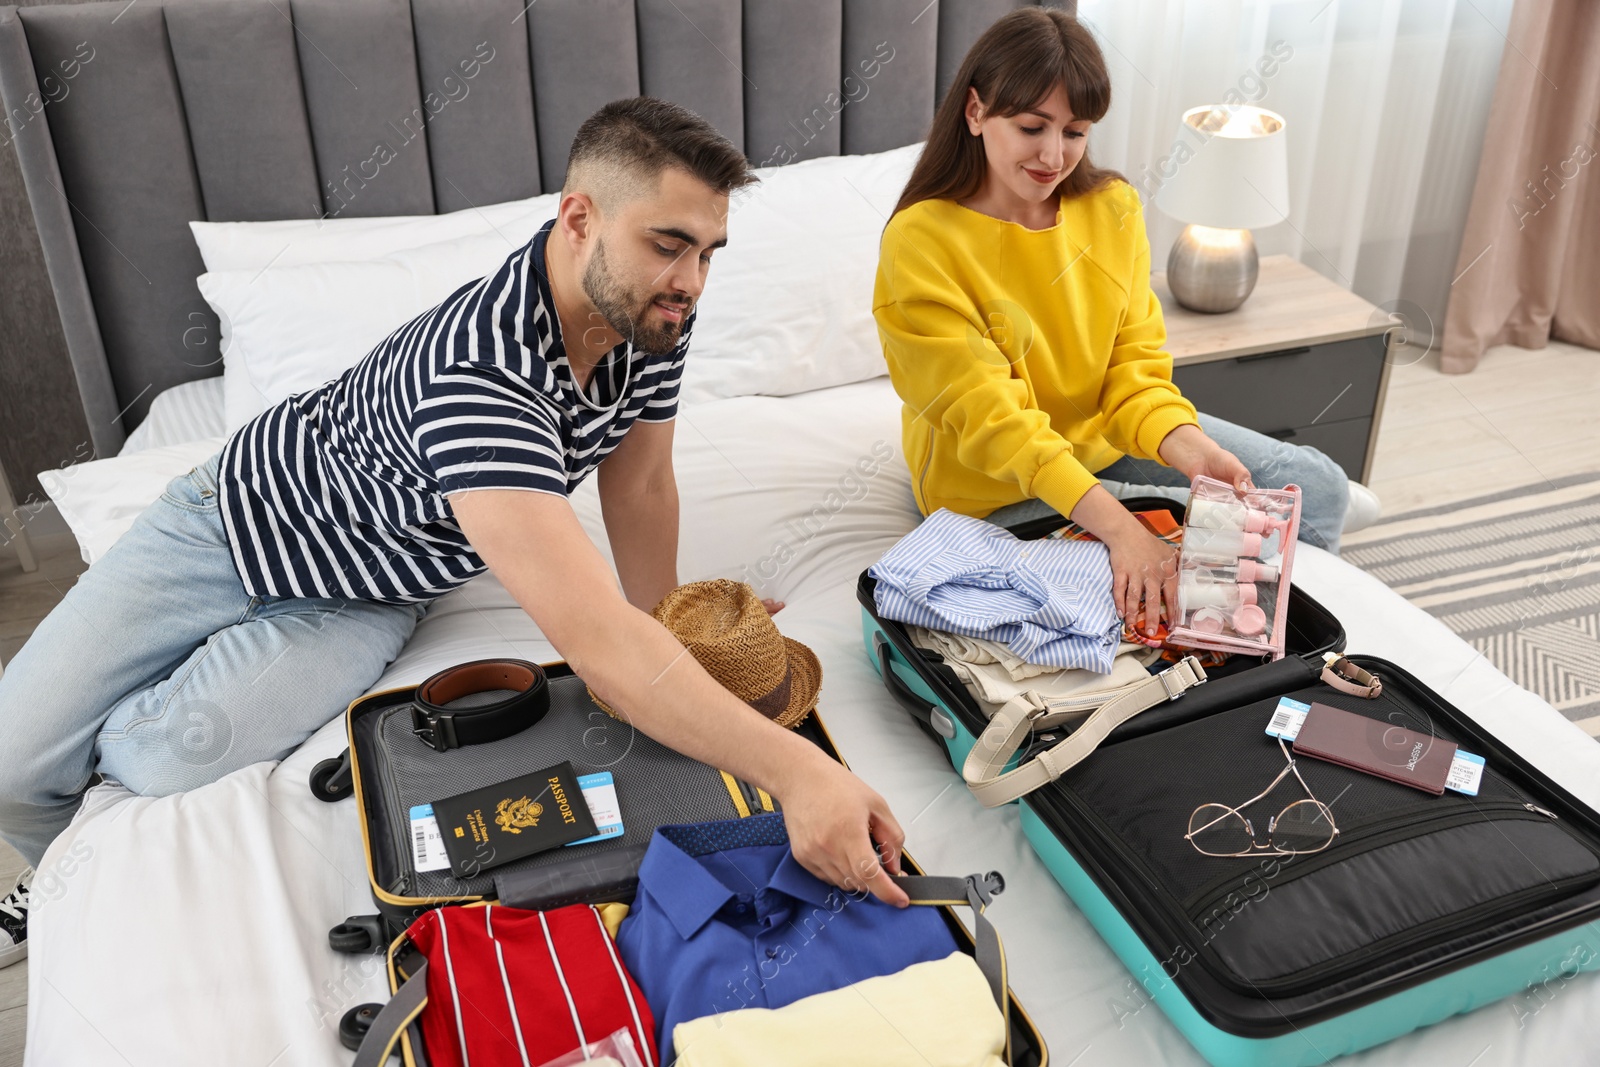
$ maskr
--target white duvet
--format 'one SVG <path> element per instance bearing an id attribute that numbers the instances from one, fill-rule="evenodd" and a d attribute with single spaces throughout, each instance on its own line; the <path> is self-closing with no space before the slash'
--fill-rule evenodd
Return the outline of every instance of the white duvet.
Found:
<path id="1" fill-rule="evenodd" d="M 339 1017 L 352 1004 L 387 999 L 378 958 L 336 955 L 326 944 L 327 929 L 348 915 L 372 912 L 353 801 L 321 804 L 306 789 L 311 766 L 343 749 L 342 724 L 334 721 L 281 764 L 258 764 L 186 795 L 149 800 L 106 786 L 91 791 L 79 816 L 48 852 L 35 887 L 26 1062 L 37 1067 L 108 1065 L 285 1067 L 350 1063 L 336 1036 Z M 1154 1005 L 1142 1008 L 1128 974 L 1034 857 L 1019 831 L 1015 807 L 985 811 L 961 786 L 942 756 L 887 696 L 865 656 L 854 589 L 858 574 L 918 521 L 899 447 L 899 406 L 886 378 L 787 398 L 737 398 L 693 407 L 677 423 L 677 468 L 682 500 L 681 579 L 734 576 L 789 604 L 777 619 L 785 633 L 814 647 L 825 670 L 820 712 L 851 766 L 890 800 L 919 862 L 936 873 L 1001 870 L 1009 886 L 990 913 L 1006 942 L 1013 990 L 1045 1032 L 1056 1065 L 1199 1063 L 1200 1059 Z M 1436 621 L 1360 571 L 1302 545 L 1295 580 L 1342 619 L 1351 649 L 1394 659 L 1461 706 L 1587 802 L 1600 807 L 1600 747 L 1538 697 L 1519 688 Z M 1583 974 L 1412 1034 L 1350 1061 L 1484 1066 L 1588 1062 L 1600 1046 L 1600 983 Z M 416 682 L 458 661 L 502 654 L 549 661 L 554 653 L 497 582 L 486 574 L 438 601 L 374 689 Z M 592 483 L 574 501 L 597 544 L 606 546 Z"/>

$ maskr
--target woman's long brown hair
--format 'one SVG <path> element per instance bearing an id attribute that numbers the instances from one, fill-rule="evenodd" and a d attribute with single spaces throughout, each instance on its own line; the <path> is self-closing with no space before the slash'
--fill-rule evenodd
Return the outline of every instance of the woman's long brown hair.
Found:
<path id="1" fill-rule="evenodd" d="M 1059 85 L 1063 87 L 1074 118 L 1098 122 L 1110 108 L 1111 84 L 1100 47 L 1078 20 L 1058 10 L 1026 6 L 1000 18 L 984 32 L 969 50 L 935 115 L 926 145 L 896 206 L 895 213 L 926 199 L 968 199 L 981 189 L 988 165 L 981 136 L 973 136 L 966 126 L 965 111 L 969 88 L 975 88 L 989 115 L 1006 116 L 1020 114 L 1046 98 Z M 1118 172 L 1093 166 L 1087 152 L 1056 189 L 1056 196 L 1077 197 L 1114 180 L 1127 180 Z"/>

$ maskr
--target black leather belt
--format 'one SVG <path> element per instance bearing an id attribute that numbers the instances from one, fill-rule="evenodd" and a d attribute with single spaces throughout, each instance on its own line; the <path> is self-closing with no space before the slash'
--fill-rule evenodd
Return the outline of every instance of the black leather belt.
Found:
<path id="1" fill-rule="evenodd" d="M 536 724 L 547 714 L 550 704 L 548 681 L 540 665 L 521 660 L 487 659 L 461 664 L 439 672 L 425 680 L 415 691 L 412 707 L 413 731 L 422 741 L 438 751 L 491 742 L 508 737 Z M 513 696 L 471 707 L 449 708 L 448 704 L 470 694 L 513 689 Z"/>

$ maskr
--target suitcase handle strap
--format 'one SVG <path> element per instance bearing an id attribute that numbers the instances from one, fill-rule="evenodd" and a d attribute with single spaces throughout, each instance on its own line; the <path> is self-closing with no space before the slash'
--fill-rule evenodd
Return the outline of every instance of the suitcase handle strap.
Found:
<path id="1" fill-rule="evenodd" d="M 1004 951 L 998 933 L 984 913 L 992 898 L 1003 892 L 1005 881 L 997 871 L 982 875 L 971 875 L 966 877 L 913 875 L 899 877 L 894 880 L 907 894 L 914 905 L 969 906 L 974 916 L 974 959 L 987 982 L 1003 1017 L 1009 1019 L 1008 987 Z"/>
<path id="2" fill-rule="evenodd" d="M 384 1006 L 372 1022 L 357 1051 L 352 1067 L 383 1067 L 388 1061 L 401 1034 L 421 1013 L 427 1002 L 427 983 L 428 963 L 424 960 Z"/>
<path id="3" fill-rule="evenodd" d="M 1196 657 L 1186 656 L 1171 667 L 1132 686 L 1098 708 L 1065 739 L 1007 772 L 1003 769 L 1033 733 L 1038 721 L 1050 713 L 1050 702 L 1031 690 L 1012 698 L 995 713 L 969 753 L 961 772 L 972 793 L 987 807 L 995 807 L 1017 799 L 1052 782 L 1090 754 L 1116 726 L 1149 708 L 1182 695 L 1186 690 L 1207 680 L 1205 671 Z"/>
<path id="4" fill-rule="evenodd" d="M 1004 880 L 998 872 L 964 877 L 915 875 L 895 879 L 914 905 L 949 906 L 970 906 L 974 916 L 974 959 L 990 988 L 1003 1019 L 1009 1024 L 1009 1002 L 1005 958 L 999 935 L 984 913 L 988 904 L 1004 890 Z M 377 1014 L 362 1042 L 351 1067 L 384 1067 L 403 1031 L 415 1021 L 426 1005 L 428 964 L 424 959 Z"/>

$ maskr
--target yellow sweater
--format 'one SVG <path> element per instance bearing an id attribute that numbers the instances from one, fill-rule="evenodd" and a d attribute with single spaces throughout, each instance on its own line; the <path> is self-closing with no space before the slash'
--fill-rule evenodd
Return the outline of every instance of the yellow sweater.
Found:
<path id="1" fill-rule="evenodd" d="M 903 404 L 903 441 L 917 503 L 925 515 L 941 507 L 980 518 L 1007 504 L 1036 497 L 1066 516 L 1097 480 L 1093 475 L 1126 454 L 1161 462 L 1156 450 L 1168 431 L 1197 421 L 1194 406 L 1173 386 L 1162 309 L 1149 284 L 1150 254 L 1139 197 L 1127 183 L 1115 181 L 1090 194 L 1061 201 L 1055 225 L 1041 232 L 993 218 L 948 200 L 923 201 L 893 216 L 883 235 L 873 305 L 891 378 Z"/>

